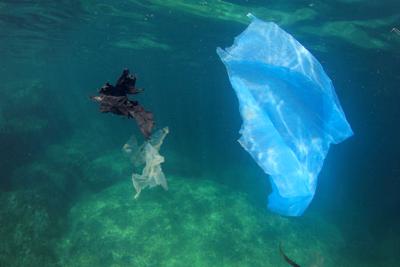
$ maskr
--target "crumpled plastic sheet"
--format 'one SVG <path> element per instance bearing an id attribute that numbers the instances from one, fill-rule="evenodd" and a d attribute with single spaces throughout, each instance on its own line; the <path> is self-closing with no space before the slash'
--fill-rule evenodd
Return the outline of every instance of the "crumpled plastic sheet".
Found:
<path id="1" fill-rule="evenodd" d="M 152 187 L 160 185 L 166 190 L 168 190 L 167 181 L 160 165 L 164 162 L 164 157 L 159 154 L 159 151 L 164 139 L 169 132 L 168 126 L 159 130 L 152 135 L 150 139 L 146 141 L 140 146 L 137 143 L 136 137 L 132 136 L 128 142 L 124 145 L 122 149 L 125 154 L 130 157 L 132 163 L 136 171 L 142 169 L 141 173 L 132 173 L 132 182 L 136 191 L 135 198 L 136 200 L 138 198 L 142 190 L 147 187 Z"/>
<path id="2" fill-rule="evenodd" d="M 249 14 L 252 21 L 245 31 L 235 38 L 234 44 L 225 50 L 217 47 L 217 53 L 226 67 L 232 87 L 235 91 L 239 101 L 240 111 L 243 122 L 240 132 L 241 136 L 238 141 L 270 178 L 273 190 L 268 199 L 268 206 L 270 210 L 286 216 L 300 216 L 309 205 L 315 193 L 318 176 L 331 143 L 337 144 L 354 134 L 340 105 L 331 81 L 316 58 L 294 38 L 283 30 L 277 24 L 270 22 L 265 22 Z"/>

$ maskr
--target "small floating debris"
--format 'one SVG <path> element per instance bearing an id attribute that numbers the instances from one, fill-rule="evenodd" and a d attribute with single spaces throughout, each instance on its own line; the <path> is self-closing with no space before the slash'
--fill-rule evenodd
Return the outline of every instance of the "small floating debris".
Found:
<path id="1" fill-rule="evenodd" d="M 400 30 L 398 28 L 394 27 L 395 28 L 392 28 L 391 32 L 393 32 L 398 35 L 400 36 Z"/>

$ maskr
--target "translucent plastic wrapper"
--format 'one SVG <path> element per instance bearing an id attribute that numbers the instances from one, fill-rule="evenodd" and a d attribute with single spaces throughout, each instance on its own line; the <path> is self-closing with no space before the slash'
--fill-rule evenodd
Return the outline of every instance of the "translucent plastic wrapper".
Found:
<path id="1" fill-rule="evenodd" d="M 345 117 L 331 81 L 313 55 L 296 40 L 274 23 L 261 21 L 249 13 L 252 22 L 246 30 L 235 38 L 234 44 L 225 50 L 217 47 L 217 52 L 227 69 L 230 81 L 239 101 L 240 111 L 243 121 L 239 142 L 270 178 L 273 190 L 269 197 L 268 206 L 270 210 L 284 215 L 293 216 L 300 216 L 310 203 L 315 193 L 318 176 L 331 143 L 337 144 L 353 134 L 350 126 Z"/>
<path id="2" fill-rule="evenodd" d="M 136 193 L 135 198 L 138 198 L 142 190 L 147 187 L 152 187 L 160 185 L 166 190 L 168 190 L 167 181 L 160 165 L 164 162 L 164 157 L 159 154 L 159 151 L 164 139 L 170 130 L 166 127 L 154 133 L 149 140 L 144 142 L 141 146 L 138 145 L 135 137 L 133 135 L 131 138 L 123 147 L 123 151 L 129 156 L 134 166 L 135 171 L 141 171 L 141 173 L 132 173 L 132 180 Z"/>

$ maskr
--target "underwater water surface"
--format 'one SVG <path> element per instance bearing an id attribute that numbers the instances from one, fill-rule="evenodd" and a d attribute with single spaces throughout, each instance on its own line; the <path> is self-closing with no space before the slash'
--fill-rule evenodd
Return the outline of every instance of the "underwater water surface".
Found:
<path id="1" fill-rule="evenodd" d="M 238 1 L 119 0 L 0 1 L 0 78 L 1 84 L 0 111 L 0 266 L 289 266 L 278 250 L 281 245 L 285 254 L 301 266 L 398 266 L 400 259 L 400 162 L 399 91 L 400 77 L 400 1 L 337 0 L 325 1 Z M 237 142 L 241 121 L 238 102 L 223 65 L 215 52 L 216 47 L 228 47 L 250 22 L 248 12 L 265 21 L 274 22 L 298 40 L 318 59 L 333 82 L 337 95 L 355 134 L 348 140 L 331 148 L 320 174 L 314 200 L 301 217 L 286 217 L 267 211 L 267 196 L 272 191 L 267 176 Z M 145 108 L 153 112 L 157 129 L 169 126 L 169 133 L 159 151 L 165 159 L 162 168 L 168 183 L 168 191 L 158 187 L 144 189 L 136 200 L 131 178 L 133 166 L 121 149 L 134 134 L 140 143 L 144 140 L 134 121 L 120 116 L 100 113 L 96 104 L 90 99 L 106 81 L 114 83 L 125 67 L 137 74 L 137 86 L 145 91 L 135 97 Z"/>

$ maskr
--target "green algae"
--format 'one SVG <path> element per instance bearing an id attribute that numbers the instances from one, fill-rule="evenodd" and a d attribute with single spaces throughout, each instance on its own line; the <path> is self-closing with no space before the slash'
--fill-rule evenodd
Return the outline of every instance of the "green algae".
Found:
<path id="1" fill-rule="evenodd" d="M 63 266 L 242 266 L 284 266 L 277 249 L 278 243 L 283 242 L 287 251 L 299 261 L 309 263 L 315 262 L 318 253 L 327 258 L 325 266 L 334 266 L 331 257 L 336 257 L 329 251 L 334 247 L 340 247 L 344 244 L 335 228 L 326 224 L 323 220 L 313 221 L 309 219 L 294 221 L 267 213 L 252 206 L 246 196 L 210 181 L 187 179 L 169 176 L 170 190 L 166 192 L 159 188 L 148 190 L 137 200 L 133 200 L 133 189 L 129 181 L 117 184 L 76 204 L 69 213 L 70 230 L 59 244 L 59 255 Z"/>
<path id="2" fill-rule="evenodd" d="M 55 238 L 56 221 L 50 216 L 48 211 L 43 204 L 46 200 L 39 193 L 29 190 L 22 190 L 11 192 L 2 192 L 0 195 L 0 234 L 1 238 L 0 245 L 0 266 L 55 266 L 57 262 L 53 250 Z"/>

